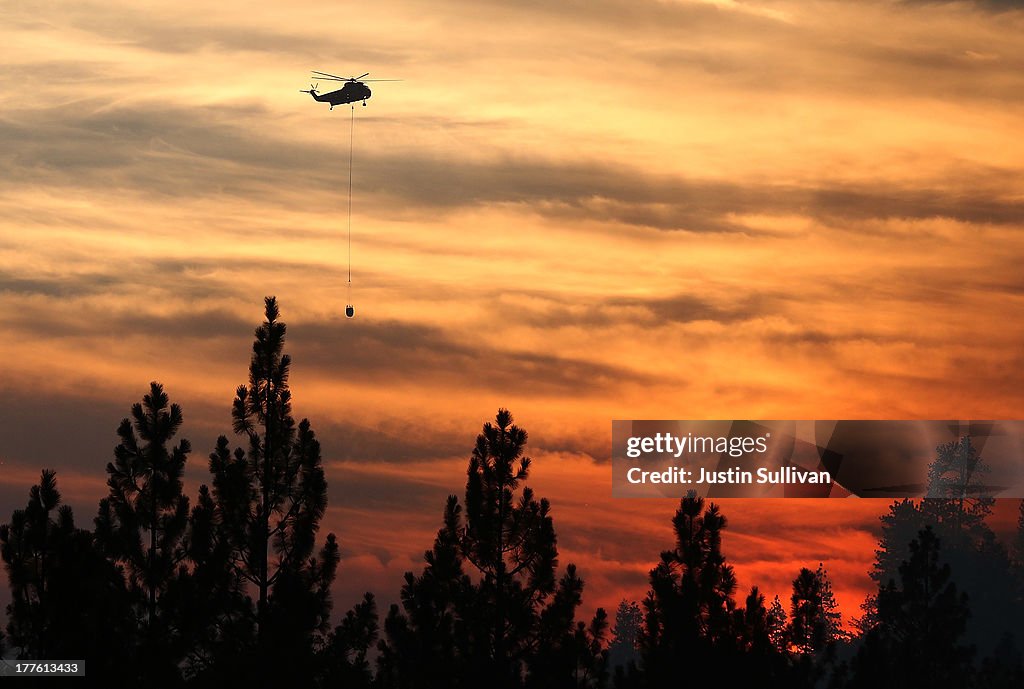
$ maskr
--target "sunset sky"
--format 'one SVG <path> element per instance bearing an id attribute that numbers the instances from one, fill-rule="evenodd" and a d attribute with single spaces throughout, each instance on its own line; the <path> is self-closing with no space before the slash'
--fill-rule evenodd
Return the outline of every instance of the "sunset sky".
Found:
<path id="1" fill-rule="evenodd" d="M 148 3 L 62 1 L 5 3 L 0 10 L 0 456 L 0 523 L 22 506 L 42 467 L 52 468 L 80 526 L 91 527 L 121 420 L 157 379 L 185 410 L 190 495 L 207 479 L 206 458 L 218 434 L 229 433 L 232 391 L 244 381 L 264 295 L 277 295 L 289 333 L 295 415 L 309 418 L 323 443 L 331 503 L 322 530 L 338 532 L 344 555 L 336 586 L 336 617 L 369 588 L 388 604 L 434 539 L 447 493 L 463 493 L 465 465 L 480 427 L 502 405 L 529 431 L 535 490 L 551 500 L 563 563 L 576 561 L 587 584 L 586 609 L 644 597 L 648 570 L 671 545 L 672 500 L 612 500 L 609 459 L 611 419 L 1020 418 L 1023 405 L 1024 258 L 1024 2 L 640 0 L 293 2 Z M 726 501 L 725 553 L 737 567 L 742 595 L 753 583 L 784 597 L 800 567 L 826 563 L 845 615 L 859 614 L 885 501 Z M 355 110 L 352 228 L 353 320 L 345 320 L 349 108 L 329 109 L 306 96 L 310 70 L 404 80 L 375 84 L 369 105 Z M 1010 529 L 1015 504 L 996 515 Z"/>

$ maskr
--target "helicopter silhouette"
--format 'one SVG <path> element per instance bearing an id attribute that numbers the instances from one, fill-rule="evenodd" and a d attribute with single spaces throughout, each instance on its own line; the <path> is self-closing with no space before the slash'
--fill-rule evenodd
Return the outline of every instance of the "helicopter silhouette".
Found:
<path id="1" fill-rule="evenodd" d="M 318 84 L 311 84 L 310 90 L 299 90 L 303 93 L 310 93 L 315 101 L 329 103 L 332 111 L 334 106 L 362 101 L 363 106 L 366 106 L 366 100 L 370 98 L 372 94 L 370 88 L 365 85 L 365 81 L 402 81 L 397 79 L 362 79 L 370 73 L 365 73 L 357 77 L 341 77 L 331 74 L 313 70 L 314 80 L 345 81 L 345 86 L 338 90 L 322 94 L 317 92 Z"/>

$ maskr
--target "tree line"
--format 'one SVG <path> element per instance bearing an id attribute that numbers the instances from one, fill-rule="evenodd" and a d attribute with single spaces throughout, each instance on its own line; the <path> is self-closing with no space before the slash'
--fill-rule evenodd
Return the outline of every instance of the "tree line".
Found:
<path id="1" fill-rule="evenodd" d="M 574 564 L 560 565 L 550 504 L 526 486 L 533 465 L 526 454 L 527 434 L 504 408 L 482 427 L 468 462 L 464 497 L 448 496 L 439 529 L 419 573 L 406 572 L 398 603 L 381 612 L 371 592 L 332 625 L 331 587 L 340 563 L 336 535 L 318 536 L 328 497 L 319 444 L 308 420 L 294 421 L 284 327 L 275 298 L 265 299 L 265 321 L 256 330 L 247 383 L 238 387 L 232 404 L 232 431 L 238 445 L 221 435 L 208 458 L 210 477 L 191 501 L 181 480 L 193 447 L 180 437 L 183 411 L 157 382 L 118 427 L 119 442 L 107 467 L 108 493 L 100 502 L 91 529 L 77 526 L 71 508 L 61 503 L 56 474 L 44 469 L 25 506 L 0 527 L 0 550 L 12 592 L 0 652 L 26 659 L 86 659 L 87 674 L 107 686 L 195 687 L 287 683 L 298 686 L 394 689 L 475 688 L 678 688 L 707 677 L 728 686 L 805 687 L 1024 687 L 1020 625 L 1024 594 L 1024 502 L 1016 544 L 1002 545 L 986 522 L 993 504 L 972 489 L 984 466 L 969 437 L 939 447 L 931 469 L 928 499 L 896 501 L 882 518 L 882 535 L 871 575 L 878 585 L 856 619 L 843 622 L 824 563 L 797 571 L 788 600 L 767 600 L 757 585 L 742 593 L 722 544 L 729 523 L 719 506 L 692 495 L 682 499 L 671 521 L 676 541 L 651 570 L 646 598 L 620 602 L 612 620 L 602 608 L 590 619 L 577 619 L 585 584 Z"/>

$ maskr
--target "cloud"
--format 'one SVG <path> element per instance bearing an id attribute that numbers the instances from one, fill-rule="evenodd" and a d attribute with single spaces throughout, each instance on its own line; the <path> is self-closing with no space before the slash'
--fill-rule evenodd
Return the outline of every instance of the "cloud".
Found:
<path id="1" fill-rule="evenodd" d="M 44 32 L 58 28 L 66 32 L 85 32 L 97 40 L 174 56 L 214 51 L 277 54 L 293 58 L 329 54 L 337 51 L 337 40 L 316 26 L 290 26 L 282 22 L 262 26 L 243 13 L 221 15 L 217 12 L 209 12 L 201 19 L 186 10 L 176 11 L 170 8 L 148 8 L 143 12 L 130 3 L 108 2 L 49 2 L 48 21 L 31 22 L 26 16 L 22 21 L 22 29 Z M 396 50 L 384 50 L 368 45 L 358 45 L 350 34 L 345 50 L 350 59 L 366 64 L 380 63 L 383 59 L 396 60 Z M 224 3 L 223 7 L 230 13 L 230 3 Z"/>
<path id="2" fill-rule="evenodd" d="M 405 321 L 360 319 L 352 322 L 307 322 L 291 328 L 289 350 L 297 361 L 320 375 L 361 384 L 410 384 L 428 387 L 501 390 L 509 394 L 524 392 L 539 395 L 594 395 L 628 380 L 637 383 L 649 382 L 648 376 L 625 367 L 513 346 L 500 348 L 488 344 L 471 342 L 445 329 Z M 193 343 L 197 350 L 221 359 L 232 356 L 238 342 L 250 335 L 256 324 L 222 308 L 175 309 L 170 313 L 79 307 L 70 312 L 36 307 L 20 309 L 8 322 L 9 336 L 42 341 L 72 337 L 89 339 L 131 336 L 144 339 L 155 347 L 159 342 Z"/>
<path id="3" fill-rule="evenodd" d="M 962 4 L 966 3 L 984 9 L 997 12 L 1012 11 L 1024 8 L 1024 0 L 901 0 L 904 4 L 917 5 L 945 5 L 957 3 Z"/>
<path id="4" fill-rule="evenodd" d="M 642 383 L 649 380 L 646 375 L 623 367 L 589 361 L 585 359 L 511 347 L 506 349 L 453 337 L 440 328 L 398 321 L 364 321 L 345 323 L 310 323 L 292 330 L 294 356 L 320 372 L 351 381 L 416 385 L 468 390 L 479 389 L 502 391 L 508 395 L 526 393 L 538 396 L 572 394 L 581 398 L 599 394 L 621 384 L 625 380 Z"/>
<path id="5" fill-rule="evenodd" d="M 363 202 L 386 214 L 390 205 L 404 217 L 489 207 L 508 207 L 562 221 L 607 221 L 647 228 L 693 232 L 762 234 L 771 230 L 750 227 L 739 219 L 751 215 L 800 215 L 853 229 L 862 221 L 883 218 L 950 218 L 969 223 L 1015 225 L 1024 221 L 1024 202 L 1002 193 L 1019 175 L 1019 170 L 962 166 L 930 182 L 875 183 L 816 180 L 802 183 L 697 179 L 648 172 L 600 160 L 558 160 L 505 154 L 482 160 L 405 151 L 366 151 L 359 162 L 359 188 Z M 231 197 L 261 205 L 300 206 L 306 212 L 321 212 L 338 205 L 339 160 L 319 147 L 266 134 L 259 124 L 259 114 L 236 106 L 164 107 L 137 105 L 79 111 L 24 112 L 0 123 L 0 142 L 8 152 L 0 161 L 0 170 L 17 184 L 104 190 L 117 189 L 171 202 L 174 198 Z"/>
<path id="6" fill-rule="evenodd" d="M 381 422 L 372 427 L 349 421 L 334 422 L 324 421 L 317 423 L 317 432 L 324 446 L 332 448 L 332 459 L 346 461 L 394 463 L 399 462 L 406 463 L 467 454 L 471 448 L 470 442 L 465 433 L 455 433 L 444 424 Z"/>
<path id="7" fill-rule="evenodd" d="M 678 294 L 661 297 L 613 297 L 605 298 L 585 297 L 572 300 L 557 293 L 529 290 L 524 292 L 503 294 L 504 299 L 514 305 L 517 322 L 544 329 L 579 328 L 597 329 L 631 327 L 647 329 L 706 321 L 721 324 L 731 324 L 754 318 L 763 318 L 774 313 L 773 300 L 766 295 L 743 295 L 735 299 L 735 303 L 722 303 L 706 297 L 689 294 Z"/>

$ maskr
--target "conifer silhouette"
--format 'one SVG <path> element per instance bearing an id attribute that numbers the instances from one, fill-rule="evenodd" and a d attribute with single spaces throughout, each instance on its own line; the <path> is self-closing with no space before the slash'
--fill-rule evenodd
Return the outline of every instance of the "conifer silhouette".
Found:
<path id="1" fill-rule="evenodd" d="M 936 522 L 950 525 L 956 531 L 971 531 L 977 528 L 991 512 L 994 501 L 980 479 L 990 471 L 976 450 L 969 435 L 936 447 L 936 459 L 929 465 L 927 494 L 922 509 Z"/>
<path id="2" fill-rule="evenodd" d="M 774 685 L 791 684 L 789 660 L 771 641 L 769 633 L 769 614 L 764 605 L 764 598 L 755 587 L 749 592 L 746 608 L 738 608 L 733 597 L 736 587 L 735 576 L 722 551 L 722 533 L 728 523 L 717 506 L 691 494 L 681 500 L 672 522 L 676 537 L 676 548 L 661 553 L 661 561 L 650 573 L 650 590 L 644 602 L 645 620 L 642 647 L 644 686 L 680 686 L 700 667 L 713 667 L 716 679 L 728 685 L 758 682 Z"/>
<path id="3" fill-rule="evenodd" d="M 605 647 L 608 640 L 608 623 L 607 614 L 603 608 L 598 608 L 589 625 L 582 621 L 577 621 L 574 639 L 575 643 L 576 671 L 574 678 L 574 687 L 597 688 L 606 686 L 609 677 L 608 666 L 608 653 Z"/>
<path id="4" fill-rule="evenodd" d="M 531 459 L 523 455 L 527 438 L 526 431 L 514 425 L 511 412 L 499 408 L 494 424 L 487 422 L 478 436 L 467 471 L 465 527 L 460 540 L 460 551 L 482 576 L 478 591 L 494 614 L 477 619 L 483 626 L 476 630 L 480 640 L 485 640 L 483 674 L 492 674 L 499 685 L 508 683 L 522 671 L 517 666 L 536 621 L 534 611 L 555 591 L 556 541 L 547 499 L 536 500 L 531 489 L 524 487 L 517 504 L 514 493 L 529 474 Z"/>
<path id="5" fill-rule="evenodd" d="M 239 385 L 232 407 L 233 431 L 247 440 L 247 449 L 230 450 L 228 439 L 222 435 L 209 459 L 213 483 L 212 495 L 219 527 L 232 545 L 231 564 L 238 576 L 252 586 L 257 598 L 253 617 L 257 631 L 256 666 L 260 682 L 272 680 L 268 667 L 279 669 L 282 680 L 299 681 L 312 676 L 314 647 L 329 629 L 330 589 L 339 560 L 339 550 L 334 534 L 329 534 L 323 547 L 316 553 L 316 534 L 327 503 L 327 486 L 321 462 L 320 446 L 307 419 L 296 425 L 291 413 L 291 394 L 288 381 L 291 358 L 283 352 L 286 327 L 279 319 L 279 308 L 275 297 L 265 298 L 265 322 L 256 329 L 247 385 Z M 290 659 L 289 667 L 270 662 L 271 653 Z"/>
<path id="6" fill-rule="evenodd" d="M 731 612 L 735 605 L 732 597 L 736 587 L 735 577 L 721 550 L 721 533 L 727 522 L 714 503 L 705 506 L 704 498 L 690 496 L 682 499 L 673 520 L 677 547 L 661 554 L 661 561 L 650 573 L 651 589 L 644 603 L 646 609 L 644 644 L 646 650 L 645 665 L 655 677 L 670 677 L 681 660 L 708 652 L 731 635 Z"/>
<path id="7" fill-rule="evenodd" d="M 967 596 L 959 592 L 950 579 L 950 566 L 941 563 L 940 542 L 931 527 L 926 527 L 910 545 L 910 558 L 901 564 L 899 582 L 894 581 L 882 587 L 878 595 L 878 623 L 866 636 L 853 665 L 852 687 L 895 687 L 922 686 L 938 689 L 968 686 L 971 680 L 973 649 L 963 643 L 969 612 Z"/>
<path id="8" fill-rule="evenodd" d="M 121 441 L 114 450 L 115 460 L 107 465 L 109 495 L 100 502 L 96 521 L 96 539 L 111 560 L 125 567 L 129 590 L 138 596 L 141 609 L 138 616 L 145 631 L 136 652 L 148 682 L 174 676 L 184 640 L 177 634 L 178 628 L 170 618 L 177 611 L 162 604 L 162 598 L 174 581 L 185 555 L 181 543 L 188 521 L 189 501 L 182 491 L 182 475 L 191 446 L 184 438 L 175 447 L 170 444 L 183 423 L 182 409 L 176 404 L 171 404 L 163 386 L 154 381 L 143 401 L 132 406 L 130 418 L 123 419 L 117 431 Z"/>
<path id="9" fill-rule="evenodd" d="M 609 669 L 613 672 L 621 668 L 623 673 L 628 673 L 631 667 L 637 668 L 640 658 L 639 649 L 643 618 L 643 613 L 637 601 L 621 600 L 617 608 L 614 625 L 608 651 L 608 661 Z"/>
<path id="10" fill-rule="evenodd" d="M 602 645 L 605 623 L 603 610 L 581 631 L 574 621 L 575 610 L 580 603 L 583 584 L 572 564 L 556 582 L 557 544 L 549 503 L 521 484 L 528 478 L 531 461 L 524 454 L 527 432 L 514 424 L 510 411 L 500 408 L 493 423 L 486 423 L 477 439 L 468 467 L 464 512 L 455 496 L 448 497 L 443 520 L 432 550 L 425 554 L 426 565 L 420 577 L 407 572 L 401 609 L 393 605 L 385 622 L 385 639 L 380 645 L 379 680 L 384 687 L 477 687 L 570 686 L 582 676 L 587 683 L 600 673 L 591 652 Z"/>
<path id="11" fill-rule="evenodd" d="M 782 651 L 787 649 L 789 644 L 788 623 L 788 616 L 778 596 L 776 594 L 767 614 L 766 623 L 769 639 L 774 647 L 778 650 Z"/>
<path id="12" fill-rule="evenodd" d="M 234 566 L 234 545 L 222 524 L 208 485 L 202 485 L 189 518 L 183 546 L 189 567 L 181 570 L 174 584 L 165 595 L 168 607 L 177 610 L 175 621 L 186 644 L 183 668 L 185 676 L 202 686 L 219 686 L 239 675 L 232 658 L 244 662 L 245 652 L 254 642 L 254 623 L 249 613 L 249 601 L 245 592 L 245 581 Z"/>
<path id="13" fill-rule="evenodd" d="M 981 656 L 991 655 L 1009 634 L 1018 651 L 1024 649 L 1024 638 L 1016 621 L 1024 612 L 1024 597 L 1020 593 L 1020 580 L 1014 571 L 1009 551 L 1000 543 L 986 521 L 994 505 L 980 479 L 989 471 L 968 435 L 958 440 L 936 446 L 936 457 L 929 467 L 928 496 L 916 503 L 906 500 L 894 502 L 888 514 L 882 517 L 882 533 L 871 576 L 882 587 L 898 579 L 901 564 L 910 557 L 910 543 L 919 539 L 920 530 L 930 528 L 942 543 L 941 561 L 950 566 L 951 576 L 958 589 L 970 597 L 972 614 L 967 626 L 967 639 L 978 647 Z M 877 622 L 877 599 L 868 599 L 860 626 L 870 630 Z"/>
<path id="14" fill-rule="evenodd" d="M 755 585 L 747 596 L 745 607 L 735 611 L 735 628 L 738 633 L 739 649 L 746 653 L 761 654 L 770 652 L 775 650 L 770 637 L 770 624 L 769 611 L 764 605 L 765 597 Z"/>
<path id="15" fill-rule="evenodd" d="M 473 585 L 463 566 L 464 560 L 460 552 L 461 518 L 462 509 L 456 496 L 448 496 L 441 525 L 432 549 L 424 554 L 426 564 L 420 576 L 407 571 L 401 593 L 402 606 L 391 605 L 385 624 L 386 642 L 382 641 L 379 648 L 379 680 L 384 687 L 463 686 L 462 681 L 468 671 L 469 641 L 467 623 L 473 601 Z"/>
<path id="16" fill-rule="evenodd" d="M 792 585 L 790 640 L 801 653 L 814 653 L 822 651 L 828 645 L 839 639 L 841 630 L 841 619 L 828 576 L 823 564 L 819 564 L 818 570 L 814 571 L 803 567 Z"/>
<path id="17" fill-rule="evenodd" d="M 1017 527 L 1014 544 L 1014 555 L 1018 568 L 1024 572 L 1024 500 L 1021 500 L 1018 507 L 1018 514 Z"/>
<path id="18" fill-rule="evenodd" d="M 136 637 L 129 597 L 120 571 L 103 557 L 90 532 L 75 527 L 72 510 L 68 505 L 62 505 L 55 472 L 43 469 L 39 484 L 31 487 L 27 508 L 13 512 L 10 523 L 0 525 L 0 555 L 7 570 L 12 600 L 8 608 L 8 641 L 20 658 L 35 659 L 88 658 L 90 675 L 107 686 L 130 686 L 139 668 L 134 657 L 133 641 Z"/>
<path id="19" fill-rule="evenodd" d="M 366 593 L 362 601 L 346 613 L 342 621 L 329 636 L 325 645 L 320 654 L 321 671 L 318 680 L 318 686 L 325 687 L 341 686 L 347 689 L 369 689 L 373 684 L 373 675 L 368 656 L 378 639 L 379 629 L 375 597 L 370 593 Z"/>

